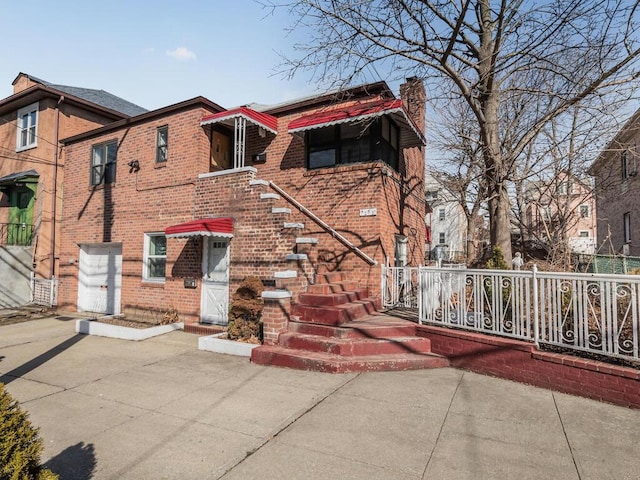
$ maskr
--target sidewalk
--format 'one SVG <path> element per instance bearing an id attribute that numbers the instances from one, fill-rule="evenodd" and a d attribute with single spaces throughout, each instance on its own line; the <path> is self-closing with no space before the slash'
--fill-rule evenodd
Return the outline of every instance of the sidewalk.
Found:
<path id="1" fill-rule="evenodd" d="M 247 359 L 197 351 L 197 336 L 178 331 L 138 343 L 74 334 L 74 318 L 56 317 L 0 327 L 0 379 L 25 408 L 44 439 L 46 464 L 63 479 L 392 479 L 594 479 L 639 479 L 640 467 L 637 457 L 640 440 L 640 412 L 449 368 L 432 370 L 332 375 L 251 365 Z"/>

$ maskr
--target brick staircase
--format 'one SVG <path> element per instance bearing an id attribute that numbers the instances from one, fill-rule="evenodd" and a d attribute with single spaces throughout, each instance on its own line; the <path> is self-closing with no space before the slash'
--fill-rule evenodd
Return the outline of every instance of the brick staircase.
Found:
<path id="1" fill-rule="evenodd" d="M 347 274 L 342 272 L 316 274 L 316 283 L 308 286 L 306 293 L 300 294 L 298 303 L 292 305 L 288 332 L 280 334 L 277 345 L 264 345 L 253 350 L 250 361 L 262 365 L 271 365 L 298 369 L 338 373 L 368 371 L 385 371 L 443 367 L 448 365 L 448 359 L 431 353 L 429 339 L 416 336 L 416 326 L 412 322 L 388 316 L 379 312 L 379 301 L 371 298 L 367 289 L 359 288 L 355 282 L 347 280 Z"/>

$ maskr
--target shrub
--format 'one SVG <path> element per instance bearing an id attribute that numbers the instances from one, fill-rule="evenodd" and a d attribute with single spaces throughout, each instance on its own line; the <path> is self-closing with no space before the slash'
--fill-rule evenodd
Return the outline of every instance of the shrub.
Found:
<path id="1" fill-rule="evenodd" d="M 232 301 L 229 316 L 229 323 L 227 329 L 228 338 L 234 340 L 240 340 L 252 343 L 260 343 L 260 320 L 263 308 L 263 301 L 261 297 L 264 287 L 261 281 L 258 277 L 252 276 L 246 278 L 240 285 L 232 297 Z"/>
<path id="2" fill-rule="evenodd" d="M 5 389 L 4 385 L 0 383 L 0 480 L 55 480 L 59 477 L 40 465 L 40 457 L 43 447 L 42 440 L 39 436 L 39 430 L 32 425 L 28 418 L 28 414 L 22 411 L 18 403 Z"/>
<path id="3" fill-rule="evenodd" d="M 486 269 L 501 270 L 508 270 L 511 268 L 507 264 L 504 258 L 503 252 L 499 246 L 494 246 L 492 250 L 492 254 L 486 264 Z"/>

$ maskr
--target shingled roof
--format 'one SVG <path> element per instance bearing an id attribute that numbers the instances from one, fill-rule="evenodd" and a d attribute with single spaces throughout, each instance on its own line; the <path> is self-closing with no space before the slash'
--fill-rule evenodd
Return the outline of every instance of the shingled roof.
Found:
<path id="1" fill-rule="evenodd" d="M 110 109 L 128 116 L 135 116 L 147 112 L 148 110 L 113 94 L 106 91 L 102 90 L 55 84 L 38 78 L 28 74 L 24 74 L 32 81 L 52 88 L 95 104 L 105 108 Z"/>

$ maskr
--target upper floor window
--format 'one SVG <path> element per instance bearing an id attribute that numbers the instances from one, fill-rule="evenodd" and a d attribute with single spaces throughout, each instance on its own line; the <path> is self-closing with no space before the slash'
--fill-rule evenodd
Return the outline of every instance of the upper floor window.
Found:
<path id="1" fill-rule="evenodd" d="M 557 194 L 560 195 L 566 195 L 568 192 L 568 182 L 564 181 L 564 182 L 559 183 L 557 189 Z"/>
<path id="2" fill-rule="evenodd" d="M 168 126 L 164 126 L 157 129 L 156 138 L 156 163 L 163 163 L 167 161 L 168 137 Z"/>
<path id="3" fill-rule="evenodd" d="M 149 233 L 145 235 L 145 239 L 143 261 L 143 279 L 149 281 L 164 281 L 166 274 L 166 257 L 167 253 L 166 246 L 166 236 L 162 233 Z"/>
<path id="4" fill-rule="evenodd" d="M 445 219 L 446 212 L 444 208 L 439 208 L 438 213 L 438 220 L 440 221 L 444 221 Z"/>
<path id="5" fill-rule="evenodd" d="M 116 177 L 117 141 L 115 141 L 92 146 L 91 173 L 91 185 L 110 184 L 115 182 Z"/>
<path id="6" fill-rule="evenodd" d="M 583 218 L 589 218 L 590 214 L 589 207 L 588 205 L 580 205 L 579 209 L 580 217 Z"/>
<path id="7" fill-rule="evenodd" d="M 19 110 L 17 114 L 17 150 L 21 150 L 36 147 L 37 145 L 37 134 L 38 112 L 39 106 L 37 102 Z"/>
<path id="8" fill-rule="evenodd" d="M 623 214 L 623 227 L 624 243 L 630 243 L 631 241 L 631 229 L 630 216 L 630 212 L 627 212 Z"/>
<path id="9" fill-rule="evenodd" d="M 622 180 L 627 180 L 630 175 L 629 162 L 629 150 L 626 149 L 622 152 L 621 157 L 621 174 Z"/>
<path id="10" fill-rule="evenodd" d="M 309 169 L 345 164 L 381 160 L 398 170 L 399 136 L 398 127 L 386 117 L 381 117 L 367 126 L 360 123 L 344 124 L 310 130 L 307 135 L 307 163 Z"/>
<path id="11" fill-rule="evenodd" d="M 446 242 L 446 233 L 444 232 L 440 232 L 439 235 L 439 244 L 445 244 Z"/>
<path id="12" fill-rule="evenodd" d="M 578 236 L 583 238 L 591 236 L 588 234 L 591 232 L 587 231 L 579 231 L 578 234 Z"/>

